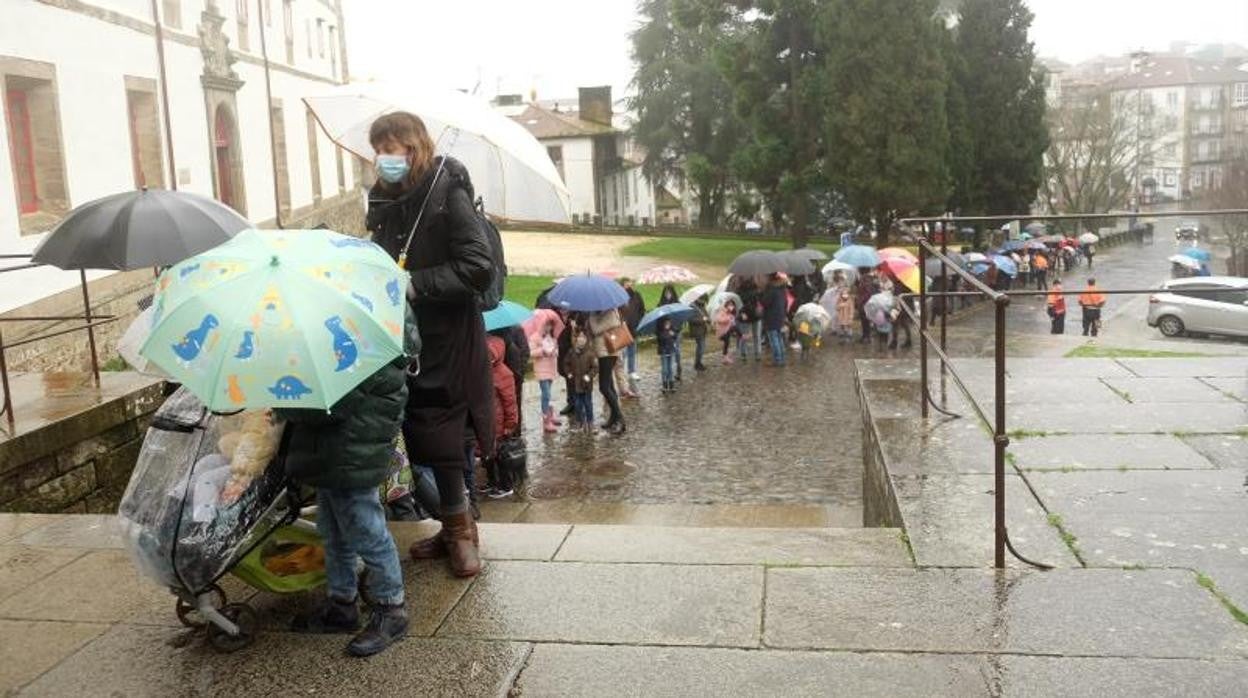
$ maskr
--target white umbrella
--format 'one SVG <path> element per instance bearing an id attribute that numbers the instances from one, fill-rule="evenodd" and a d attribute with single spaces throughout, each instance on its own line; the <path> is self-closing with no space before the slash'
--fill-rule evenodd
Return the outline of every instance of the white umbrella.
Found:
<path id="1" fill-rule="evenodd" d="M 368 139 L 369 128 L 378 117 L 396 111 L 408 111 L 422 118 L 440 154 L 449 154 L 464 163 L 470 173 L 476 193 L 482 197 L 487 213 L 507 219 L 567 223 L 570 219 L 571 197 L 544 146 L 519 124 L 493 109 L 485 100 L 456 91 L 443 91 L 370 83 L 343 86 L 324 95 L 305 97 L 304 101 L 328 136 L 341 147 L 371 162 L 376 155 Z"/>
<path id="2" fill-rule="evenodd" d="M 681 294 L 679 298 L 679 303 L 690 304 L 703 296 L 707 296 L 716 291 L 715 286 L 708 284 L 698 284 Z"/>
<path id="3" fill-rule="evenodd" d="M 1200 261 L 1186 255 L 1173 255 L 1167 258 L 1171 263 L 1178 264 L 1187 268 L 1195 270 L 1200 268 Z"/>
<path id="4" fill-rule="evenodd" d="M 728 287 L 732 280 L 734 275 L 732 274 L 728 274 L 723 278 L 715 288 L 716 293 L 727 291 Z"/>
<path id="5" fill-rule="evenodd" d="M 170 378 L 168 374 L 140 354 L 140 349 L 146 342 L 152 331 L 154 318 L 154 304 L 140 313 L 131 323 L 118 341 L 118 351 L 127 364 L 137 372 L 160 378 Z"/>
<path id="6" fill-rule="evenodd" d="M 1093 233 L 1089 232 L 1085 232 L 1079 236 L 1078 240 L 1082 243 L 1087 244 L 1093 244 L 1099 242 L 1100 237 Z"/>
<path id="7" fill-rule="evenodd" d="M 965 255 L 965 260 L 969 263 L 983 262 L 987 262 L 988 258 L 984 254 L 977 252 L 972 252 Z"/>
<path id="8" fill-rule="evenodd" d="M 739 311 L 742 304 L 740 297 L 734 293 L 725 291 L 716 293 L 710 298 L 707 308 L 709 314 L 713 316 L 724 305 L 730 300 L 734 302 Z"/>
<path id="9" fill-rule="evenodd" d="M 822 273 L 826 281 L 830 283 L 836 271 L 841 271 L 847 282 L 851 282 L 858 277 L 858 273 L 857 268 L 853 266 L 837 260 L 833 260 L 822 267 Z"/>

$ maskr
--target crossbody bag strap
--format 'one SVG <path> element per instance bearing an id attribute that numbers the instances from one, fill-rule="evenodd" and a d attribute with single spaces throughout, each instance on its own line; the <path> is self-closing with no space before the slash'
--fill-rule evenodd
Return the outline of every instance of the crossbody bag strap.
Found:
<path id="1" fill-rule="evenodd" d="M 408 254 L 409 250 L 438 181 L 445 167 L 446 157 L 444 156 L 440 161 L 428 191 L 423 200 L 417 216 L 402 248 L 397 261 L 400 268 L 406 270 Z"/>

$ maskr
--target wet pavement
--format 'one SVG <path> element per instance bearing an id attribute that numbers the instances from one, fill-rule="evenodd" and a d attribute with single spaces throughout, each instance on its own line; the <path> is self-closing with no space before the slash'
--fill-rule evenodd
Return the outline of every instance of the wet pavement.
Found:
<path id="1" fill-rule="evenodd" d="M 652 344 L 639 350 L 641 399 L 622 401 L 628 429 L 624 435 L 570 433 L 566 427 L 555 434 L 541 433 L 539 397 L 535 381 L 525 383 L 524 411 L 531 480 L 523 496 L 536 501 L 567 498 L 593 502 L 627 502 L 639 504 L 817 504 L 854 507 L 862 503 L 861 416 L 853 385 L 853 361 L 857 358 L 899 355 L 871 347 L 832 343 L 815 352 L 809 360 L 778 368 L 754 362 L 721 366 L 718 353 L 707 358 L 707 372 L 692 371 L 692 345 L 685 347 L 686 368 L 678 392 L 667 396 L 660 393 L 657 360 Z M 595 395 L 595 417 L 600 424 L 606 416 L 600 396 Z M 563 386 L 555 385 L 555 404 L 562 406 Z"/>

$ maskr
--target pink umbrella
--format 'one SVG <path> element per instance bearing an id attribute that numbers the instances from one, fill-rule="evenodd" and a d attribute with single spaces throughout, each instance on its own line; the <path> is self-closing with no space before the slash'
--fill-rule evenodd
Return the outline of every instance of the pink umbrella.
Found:
<path id="1" fill-rule="evenodd" d="M 696 281 L 698 277 L 689 269 L 675 265 L 662 265 L 647 270 L 641 273 L 638 278 L 639 282 L 645 284 L 655 284 L 662 283 L 666 284 L 685 283 Z"/>
<path id="2" fill-rule="evenodd" d="M 889 247 L 878 250 L 878 255 L 883 259 L 898 258 L 906 260 L 917 264 L 918 258 L 911 252 L 903 248 L 895 247 Z"/>
<path id="3" fill-rule="evenodd" d="M 558 337 L 562 333 L 565 324 L 562 318 L 556 311 L 543 308 L 535 310 L 533 315 L 522 324 L 526 337 L 541 333 L 542 329 L 549 323 L 553 325 L 552 331 L 554 336 Z"/>

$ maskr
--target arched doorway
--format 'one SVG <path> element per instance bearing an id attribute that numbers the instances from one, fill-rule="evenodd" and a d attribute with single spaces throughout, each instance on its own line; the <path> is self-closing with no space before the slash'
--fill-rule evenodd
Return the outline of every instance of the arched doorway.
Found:
<path id="1" fill-rule="evenodd" d="M 214 136 L 213 140 L 215 169 L 217 177 L 217 198 L 240 213 L 244 213 L 239 188 L 241 184 L 241 174 L 238 169 L 239 159 L 235 124 L 233 116 L 225 105 L 219 105 L 216 110 L 214 121 Z"/>

